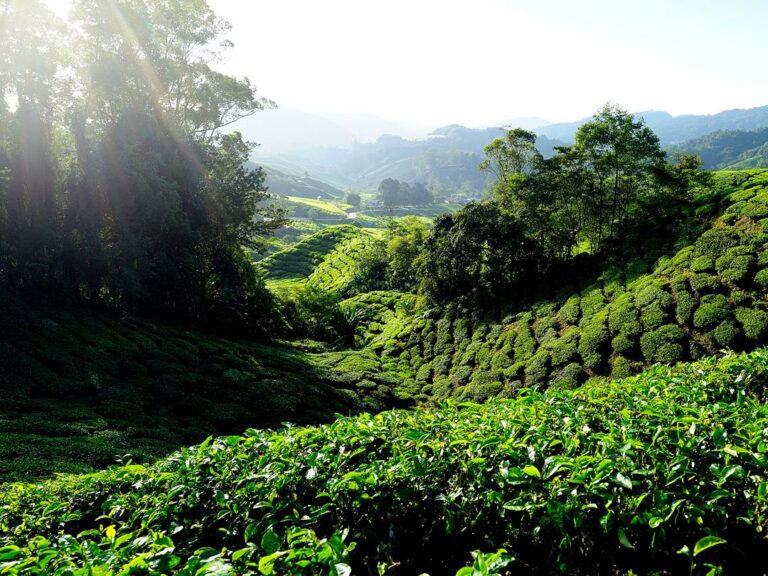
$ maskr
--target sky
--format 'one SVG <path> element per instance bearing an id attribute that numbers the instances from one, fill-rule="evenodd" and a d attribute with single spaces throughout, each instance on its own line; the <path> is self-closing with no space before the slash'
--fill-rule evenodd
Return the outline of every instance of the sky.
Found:
<path id="1" fill-rule="evenodd" d="M 607 100 L 633 111 L 665 110 L 675 114 L 708 114 L 731 108 L 746 108 L 768 104 L 768 33 L 768 1 L 758 0 L 208 0 L 215 12 L 233 23 L 230 38 L 235 45 L 220 66 L 227 73 L 249 76 L 261 93 L 281 106 L 312 112 L 370 114 L 405 123 L 437 126 L 456 123 L 472 126 L 494 125 L 507 119 L 536 116 L 552 121 L 568 121 L 588 116 Z M 52 4 L 65 5 L 67 0 L 50 0 Z"/>

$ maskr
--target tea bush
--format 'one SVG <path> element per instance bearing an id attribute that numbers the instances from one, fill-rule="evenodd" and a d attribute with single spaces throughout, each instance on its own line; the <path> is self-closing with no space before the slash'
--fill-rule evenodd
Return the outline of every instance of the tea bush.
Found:
<path id="1" fill-rule="evenodd" d="M 83 476 L 66 476 L 36 484 L 7 484 L 0 489 L 0 573 L 5 574 L 275 574 L 453 574 L 469 563 L 487 566 L 503 556 L 512 574 L 760 573 L 768 547 L 764 535 L 768 525 L 768 462 L 766 386 L 768 379 L 768 350 L 669 367 L 658 366 L 639 376 L 612 382 L 592 382 L 570 391 L 565 383 L 544 393 L 517 389 L 513 400 L 496 399 L 486 404 L 450 403 L 437 408 L 367 414 L 316 427 L 289 427 L 276 432 L 249 430 L 246 435 L 209 439 L 150 466 L 130 464 Z M 500 383 L 487 383 L 497 395 Z"/>

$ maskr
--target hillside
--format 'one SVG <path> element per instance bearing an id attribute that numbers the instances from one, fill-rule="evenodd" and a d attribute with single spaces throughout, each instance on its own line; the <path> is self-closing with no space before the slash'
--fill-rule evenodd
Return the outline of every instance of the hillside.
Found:
<path id="1" fill-rule="evenodd" d="M 459 574 L 492 574 L 479 568 L 490 564 L 515 574 L 679 574 L 760 573 L 767 548 L 763 533 L 768 527 L 765 382 L 768 375 L 768 352 L 759 349 L 751 354 L 651 370 L 635 378 L 589 385 L 574 391 L 524 392 L 515 399 L 479 404 L 450 404 L 434 410 L 398 411 L 340 419 L 328 426 L 249 432 L 204 442 L 150 466 L 128 465 L 85 476 L 68 476 L 36 485 L 7 485 L 0 492 L 0 569 L 6 574 L 70 573 L 77 568 L 96 574 L 138 573 L 219 574 L 453 574 L 475 554 L 474 567 Z"/>
<path id="2" fill-rule="evenodd" d="M 720 130 L 697 139 L 688 141 L 671 148 L 671 152 L 679 152 L 692 153 L 700 156 L 706 169 L 737 169 L 760 168 L 768 167 L 768 128 L 752 130 Z"/>
<path id="3" fill-rule="evenodd" d="M 376 299 L 394 300 L 385 293 L 358 296 L 341 304 L 351 312 L 358 311 L 362 319 L 356 327 L 361 357 L 375 356 L 393 377 L 421 390 L 420 398 L 439 400 L 452 397 L 480 401 L 496 395 L 513 396 L 522 388 L 573 388 L 596 376 L 624 377 L 654 363 L 694 359 L 725 349 L 747 350 L 764 342 L 768 336 L 768 231 L 768 171 L 750 171 L 719 174 L 716 195 L 702 200 L 697 212 L 703 218 L 708 212 L 721 213 L 692 239 L 656 261 L 639 258 L 618 266 L 611 266 L 576 287 L 562 289 L 563 297 L 508 314 L 501 321 L 480 317 L 475 313 L 452 306 L 442 310 L 422 307 L 405 314 L 391 314 L 394 305 L 376 306 Z"/>
<path id="4" fill-rule="evenodd" d="M 330 284 L 325 280 L 334 268 L 341 276 L 350 271 L 355 263 L 354 258 L 357 253 L 374 242 L 374 237 L 354 225 L 335 225 L 326 227 L 284 250 L 271 255 L 259 262 L 259 266 L 268 274 L 268 280 L 305 280 L 314 277 L 322 289 L 330 289 Z"/>
<path id="5" fill-rule="evenodd" d="M 265 183 L 267 187 L 272 194 L 307 198 L 340 199 L 344 197 L 344 192 L 324 182 L 305 176 L 293 176 L 272 167 L 265 167 L 266 177 Z"/>
<path id="6" fill-rule="evenodd" d="M 0 292 L 0 439 L 0 481 L 46 477 L 56 472 L 74 472 L 106 467 L 126 453 L 137 462 L 149 461 L 212 434 L 236 433 L 248 427 L 273 427 L 287 421 L 308 423 L 328 421 L 336 414 L 388 408 L 401 402 L 392 397 L 392 384 L 373 373 L 354 378 L 327 368 L 325 360 L 291 347 L 274 343 L 268 345 L 171 328 L 130 317 L 118 317 L 97 311 L 54 306 L 34 306 Z"/>
<path id="7" fill-rule="evenodd" d="M 327 146 L 275 153 L 265 152 L 254 157 L 257 162 L 284 171 L 288 169 L 307 171 L 315 178 L 341 186 L 349 186 L 357 189 L 373 191 L 383 179 L 388 177 L 413 183 L 419 181 L 439 190 L 456 191 L 479 194 L 489 183 L 488 176 L 477 169 L 483 158 L 483 147 L 503 133 L 500 128 L 473 129 L 458 125 L 450 125 L 433 130 L 427 137 L 416 139 L 385 135 L 372 142 L 353 144 L 349 146 Z M 636 112 L 659 137 L 664 146 L 682 146 L 687 149 L 698 147 L 697 143 L 687 142 L 696 139 L 709 140 L 718 138 L 709 134 L 725 131 L 752 131 L 768 127 L 768 105 L 758 108 L 727 110 L 713 115 L 684 115 L 676 116 L 660 111 Z M 532 127 L 527 124 L 538 135 L 537 146 L 545 157 L 551 156 L 554 148 L 572 142 L 577 129 L 590 119 L 586 118 L 575 122 L 548 124 Z M 726 159 L 711 164 L 705 157 L 708 169 L 739 169 L 763 167 L 754 154 L 735 159 L 731 147 L 724 151 Z"/>

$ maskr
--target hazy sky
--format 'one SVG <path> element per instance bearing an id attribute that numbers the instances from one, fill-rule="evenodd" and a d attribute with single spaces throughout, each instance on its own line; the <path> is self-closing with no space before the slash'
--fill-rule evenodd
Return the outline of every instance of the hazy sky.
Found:
<path id="1" fill-rule="evenodd" d="M 227 72 L 249 75 L 262 93 L 280 105 L 309 111 L 368 113 L 395 120 L 438 126 L 455 122 L 470 125 L 492 124 L 512 117 L 539 116 L 555 121 L 576 119 L 589 115 L 608 99 L 634 111 L 653 109 L 681 113 L 713 113 L 724 109 L 768 104 L 768 33 L 768 1 L 762 0 L 316 0 L 208 0 L 215 11 L 232 22 L 234 47 L 223 66 Z"/>

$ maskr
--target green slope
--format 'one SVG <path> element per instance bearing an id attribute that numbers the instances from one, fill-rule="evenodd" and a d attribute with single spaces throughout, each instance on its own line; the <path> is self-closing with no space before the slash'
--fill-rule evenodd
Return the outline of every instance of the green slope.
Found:
<path id="1" fill-rule="evenodd" d="M 258 344 L 250 341 L 222 338 L 165 327 L 132 318 L 120 318 L 90 310 L 55 307 L 29 307 L 22 301 L 0 293 L 0 437 L 0 481 L 50 476 L 53 472 L 90 470 L 114 463 L 116 457 L 131 453 L 134 460 L 147 461 L 213 434 L 232 433 L 250 427 L 277 426 L 286 421 L 305 423 L 327 421 L 336 414 L 381 409 L 401 403 L 392 396 L 390 380 L 378 380 L 376 374 L 367 374 L 363 386 L 348 375 L 327 369 L 327 360 L 286 346 Z"/>
<path id="2" fill-rule="evenodd" d="M 183 450 L 154 465 L 117 467 L 93 475 L 65 477 L 38 485 L 9 485 L 0 491 L 0 571 L 5 574 L 115 574 L 418 574 L 452 574 L 468 560 L 470 550 L 505 548 L 513 560 L 508 568 L 515 574 L 569 573 L 574 574 L 679 574 L 760 573 L 768 546 L 763 535 L 768 527 L 768 465 L 766 388 L 768 351 L 668 368 L 658 367 L 638 377 L 545 394 L 527 391 L 514 400 L 495 400 L 486 405 L 452 404 L 434 410 L 398 411 L 340 419 L 330 425 L 226 437 Z"/>
<path id="3" fill-rule="evenodd" d="M 542 302 L 528 310 L 511 315 L 500 322 L 489 322 L 451 306 L 443 311 L 418 309 L 410 313 L 381 318 L 366 316 L 358 327 L 358 342 L 366 355 L 375 354 L 389 374 L 421 391 L 421 400 L 454 397 L 479 401 L 495 395 L 513 396 L 522 387 L 575 387 L 595 376 L 624 377 L 654 363 L 694 359 L 728 348 L 746 351 L 768 340 L 768 171 L 749 171 L 720 174 L 718 185 L 725 197 L 719 200 L 725 211 L 709 223 L 707 230 L 691 244 L 653 263 L 637 259 L 621 267 L 610 267 L 588 285 L 559 300 Z M 370 310 L 372 296 L 344 303 L 351 310 Z M 713 208 L 701 205 L 702 215 Z"/>
<path id="4" fill-rule="evenodd" d="M 357 269 L 357 258 L 363 252 L 372 248 L 377 241 L 372 235 L 352 225 L 339 225 L 327 227 L 282 251 L 276 253 L 262 260 L 259 264 L 267 273 L 268 285 L 278 293 L 308 285 L 327 291 L 342 294 L 355 280 L 355 273 Z"/>

